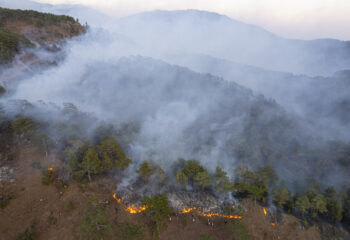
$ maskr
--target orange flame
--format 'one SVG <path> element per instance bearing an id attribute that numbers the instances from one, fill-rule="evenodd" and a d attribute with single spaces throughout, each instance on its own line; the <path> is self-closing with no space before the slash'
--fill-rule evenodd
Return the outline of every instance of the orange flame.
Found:
<path id="1" fill-rule="evenodd" d="M 117 202 L 117 203 L 121 203 L 121 199 L 119 198 L 117 198 L 116 192 L 115 194 L 114 192 L 113 197 Z"/>
<path id="2" fill-rule="evenodd" d="M 200 216 L 208 217 L 210 218 L 216 216 L 224 218 L 235 219 L 242 219 L 242 216 L 236 215 L 228 215 L 217 213 L 204 213 L 197 209 L 197 207 L 194 207 L 190 208 L 185 208 L 181 211 L 181 215 L 182 214 L 188 213 L 192 211 L 196 211 Z"/>
<path id="3" fill-rule="evenodd" d="M 48 171 L 53 171 L 53 168 L 48 168 Z"/>
<path id="4" fill-rule="evenodd" d="M 195 207 L 191 208 L 187 208 L 189 209 L 184 208 L 181 212 L 181 214 L 189 213 L 190 212 L 194 210 L 197 210 L 197 208 Z"/>
<path id="5" fill-rule="evenodd" d="M 267 212 L 265 208 L 263 208 L 264 215 L 267 216 Z"/>
<path id="6" fill-rule="evenodd" d="M 133 205 L 128 205 L 130 206 L 126 206 L 125 209 L 128 212 L 132 214 L 135 214 L 140 213 L 146 210 L 147 208 L 147 206 L 145 205 L 143 205 L 138 208 Z M 122 204 L 122 202 L 121 198 L 118 198 L 116 192 L 115 194 L 114 192 L 113 197 L 117 202 L 117 203 Z"/>
<path id="7" fill-rule="evenodd" d="M 133 205 L 130 205 L 126 207 L 125 210 L 132 214 L 135 214 L 140 213 L 146 210 L 147 208 L 147 206 L 145 205 L 143 205 L 138 208 Z"/>
<path id="8" fill-rule="evenodd" d="M 181 214 L 185 214 L 190 212 L 195 211 L 201 216 L 208 217 L 210 218 L 216 216 L 224 218 L 235 219 L 242 219 L 242 216 L 236 215 L 226 215 L 218 213 L 205 213 L 201 212 L 198 208 L 194 206 L 195 207 L 189 208 L 185 208 L 179 213 Z M 138 208 L 133 205 L 129 205 L 125 207 L 125 209 L 126 211 L 132 214 L 137 214 L 142 212 L 146 210 L 147 208 L 147 206 L 146 205 L 142 205 Z M 118 198 L 116 192 L 115 194 L 114 192 L 113 197 L 117 202 L 117 203 L 122 204 L 122 202 L 121 198 Z"/>
<path id="9" fill-rule="evenodd" d="M 273 222 L 272 221 L 271 225 L 274 226 L 277 224 Z"/>

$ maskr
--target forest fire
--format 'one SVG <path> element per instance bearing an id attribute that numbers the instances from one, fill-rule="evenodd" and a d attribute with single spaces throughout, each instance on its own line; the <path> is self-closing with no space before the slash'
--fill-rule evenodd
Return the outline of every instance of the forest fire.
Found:
<path id="1" fill-rule="evenodd" d="M 47 170 L 52 172 L 53 170 L 53 168 L 47 168 L 49 169 Z"/>
<path id="2" fill-rule="evenodd" d="M 128 213 L 135 214 L 140 213 L 146 210 L 147 208 L 147 206 L 145 205 L 143 205 L 138 208 L 133 205 L 130 205 L 125 207 L 125 211 L 130 212 Z M 117 202 L 117 203 L 122 204 L 122 202 L 121 198 L 118 198 L 116 192 L 115 194 L 114 192 L 113 197 Z"/>
<path id="3" fill-rule="evenodd" d="M 267 211 L 264 207 L 263 209 L 264 215 L 267 216 Z"/>
<path id="4" fill-rule="evenodd" d="M 199 215 L 205 217 L 209 217 L 209 218 L 217 216 L 218 217 L 233 219 L 242 219 L 242 216 L 236 215 L 228 215 L 217 213 L 204 213 L 197 209 L 197 207 L 193 207 L 191 208 L 185 208 L 181 211 L 181 215 L 182 214 L 188 213 L 192 211 L 196 211 Z"/>
<path id="5" fill-rule="evenodd" d="M 180 213 L 180 214 L 184 214 L 189 213 L 193 211 L 195 211 L 201 216 L 210 218 L 215 216 L 224 218 L 233 219 L 242 219 L 242 216 L 236 215 L 228 215 L 217 213 L 206 213 L 202 212 L 195 206 L 191 208 L 184 208 Z M 146 210 L 148 206 L 144 205 L 139 206 L 141 207 L 136 207 L 133 205 L 129 205 L 125 207 L 125 211 L 126 211 L 132 214 L 137 214 L 142 212 Z M 123 204 L 121 198 L 118 198 L 116 192 L 115 194 L 114 192 L 113 197 L 119 204 Z"/>
<path id="6" fill-rule="evenodd" d="M 127 211 L 132 214 L 135 214 L 140 213 L 146 210 L 147 208 L 147 206 L 145 205 L 143 205 L 138 208 L 134 207 L 136 206 L 131 205 L 129 206 L 128 206 L 124 209 Z"/>

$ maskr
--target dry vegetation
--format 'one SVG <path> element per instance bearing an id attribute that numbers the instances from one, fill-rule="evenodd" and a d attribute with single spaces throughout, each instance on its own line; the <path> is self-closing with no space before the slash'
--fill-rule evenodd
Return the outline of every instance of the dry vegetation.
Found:
<path id="1" fill-rule="evenodd" d="M 0 196 L 12 196 L 5 207 L 0 210 L 0 234 L 4 240 L 11 239 L 50 239 L 121 239 L 152 239 L 152 220 L 146 213 L 132 214 L 125 211 L 123 205 L 118 204 L 113 198 L 112 194 L 116 186 L 115 182 L 109 178 L 101 176 L 91 183 L 85 183 L 71 182 L 68 187 L 57 180 L 57 174 L 60 170 L 59 160 L 39 153 L 33 148 L 23 147 L 17 153 L 17 159 L 10 164 L 15 168 L 15 183 L 4 183 L 0 185 Z M 161 230 L 158 239 L 233 239 L 320 239 L 320 233 L 317 226 L 304 228 L 298 219 L 290 215 L 283 214 L 284 222 L 272 227 L 273 218 L 264 215 L 262 207 L 247 199 L 244 203 L 246 210 L 242 222 L 237 224 L 238 220 L 227 220 L 220 218 L 211 218 L 215 226 L 209 226 L 206 218 L 191 213 L 187 214 L 172 214 L 172 220 L 167 219 L 167 229 Z M 42 169 L 53 168 L 52 181 L 47 185 L 42 183 Z M 94 232 L 82 233 L 86 229 L 95 229 L 90 226 L 97 226 L 94 233 L 98 233 L 96 238 L 92 238 Z"/>

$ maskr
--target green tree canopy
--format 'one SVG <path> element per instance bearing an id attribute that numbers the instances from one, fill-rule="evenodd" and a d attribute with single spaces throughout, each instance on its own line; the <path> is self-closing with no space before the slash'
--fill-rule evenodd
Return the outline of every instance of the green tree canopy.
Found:
<path id="1" fill-rule="evenodd" d="M 12 126 L 16 134 L 23 134 L 29 137 L 33 136 L 39 129 L 39 125 L 35 121 L 30 118 L 26 117 L 18 117 L 20 118 L 15 118 L 12 123 Z"/>
<path id="2" fill-rule="evenodd" d="M 149 162 L 145 161 L 140 165 L 140 166 L 138 170 L 135 171 L 140 174 L 141 177 L 144 182 L 148 182 L 149 178 L 151 177 L 155 170 L 154 168 L 150 166 Z"/>
<path id="3" fill-rule="evenodd" d="M 181 170 L 178 170 L 177 174 L 176 172 L 176 181 L 179 185 L 180 184 L 184 185 L 188 183 L 188 178 L 186 174 Z"/>
<path id="4" fill-rule="evenodd" d="M 171 208 L 168 204 L 168 200 L 166 196 L 167 195 L 155 195 L 150 198 L 146 198 L 145 200 L 146 206 L 147 204 L 146 214 L 151 217 L 151 218 L 155 225 L 153 233 L 155 237 L 158 236 L 160 229 L 166 229 L 167 227 L 167 222 L 166 220 L 168 216 L 170 216 L 171 212 Z"/>
<path id="5" fill-rule="evenodd" d="M 307 194 L 304 193 L 302 196 L 297 199 L 296 204 L 296 208 L 303 214 L 304 214 L 310 209 L 311 205 L 310 201 L 307 195 Z"/>
<path id="6" fill-rule="evenodd" d="M 103 161 L 104 169 L 110 169 L 114 165 L 119 168 L 124 169 L 131 163 L 131 159 L 129 159 L 123 151 L 119 144 L 114 140 L 112 139 L 107 139 L 103 141 L 97 147 L 97 148 L 102 155 L 103 157 Z"/>
<path id="7" fill-rule="evenodd" d="M 102 172 L 103 170 L 101 166 L 101 162 L 99 159 L 97 152 L 92 148 L 88 148 L 81 164 L 82 168 L 85 173 L 87 173 L 90 183 L 91 181 L 91 173 L 97 174 Z"/>
<path id="8" fill-rule="evenodd" d="M 290 200 L 291 202 L 291 192 L 285 187 L 281 187 L 283 188 L 280 188 L 274 193 L 273 202 L 277 204 L 277 206 L 281 208 L 285 206 Z"/>
<path id="9" fill-rule="evenodd" d="M 212 177 L 205 171 L 204 171 L 197 173 L 194 180 L 195 180 L 196 184 L 200 185 L 203 188 L 208 187 L 212 185 L 213 181 Z"/>

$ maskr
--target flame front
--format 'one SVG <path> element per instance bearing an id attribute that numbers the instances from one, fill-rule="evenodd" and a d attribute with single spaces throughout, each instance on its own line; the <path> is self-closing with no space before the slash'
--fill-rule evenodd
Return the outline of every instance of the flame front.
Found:
<path id="1" fill-rule="evenodd" d="M 138 208 L 132 205 L 130 205 L 126 207 L 125 210 L 132 214 L 135 214 L 140 213 L 146 210 L 147 208 L 147 206 L 145 205 L 143 205 Z"/>
<path id="2" fill-rule="evenodd" d="M 196 211 L 200 216 L 208 217 L 210 218 L 216 216 L 224 218 L 235 219 L 242 219 L 242 216 L 236 215 L 228 215 L 217 213 L 204 213 L 200 211 L 197 207 L 194 207 L 190 208 L 185 208 L 181 211 L 181 215 L 182 214 L 188 213 L 192 211 Z"/>
<path id="3" fill-rule="evenodd" d="M 267 212 L 265 208 L 263 208 L 264 215 L 267 216 Z"/>
<path id="4" fill-rule="evenodd" d="M 179 213 L 181 214 L 185 214 L 190 212 L 195 211 L 201 216 L 208 217 L 210 218 L 216 216 L 224 218 L 235 219 L 242 219 L 242 216 L 236 215 L 228 215 L 217 213 L 205 213 L 201 212 L 198 208 L 194 206 L 195 207 L 189 208 L 185 208 Z M 142 205 L 139 207 L 138 208 L 133 205 L 129 205 L 125 207 L 125 209 L 126 211 L 132 214 L 137 214 L 142 212 L 146 210 L 147 208 L 147 206 L 146 205 Z M 114 192 L 113 197 L 117 202 L 117 203 L 122 204 L 122 202 L 121 198 L 118 198 L 116 192 L 115 194 Z"/>
<path id="5" fill-rule="evenodd" d="M 133 205 L 128 205 L 130 206 L 126 206 L 125 209 L 128 212 L 132 214 L 135 214 L 140 213 L 146 210 L 147 208 L 147 206 L 145 205 L 143 205 L 138 208 Z M 117 202 L 117 203 L 122 204 L 122 202 L 121 198 L 118 198 L 116 192 L 115 194 L 114 192 L 113 197 Z"/>
<path id="6" fill-rule="evenodd" d="M 187 208 L 189 209 L 184 208 L 181 212 L 181 214 L 189 213 L 190 212 L 194 210 L 197 210 L 197 208 L 195 207 L 191 208 Z"/>

